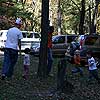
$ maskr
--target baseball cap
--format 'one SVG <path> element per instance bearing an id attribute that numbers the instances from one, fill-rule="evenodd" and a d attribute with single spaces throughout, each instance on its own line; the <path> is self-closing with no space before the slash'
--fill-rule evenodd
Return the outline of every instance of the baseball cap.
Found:
<path id="1" fill-rule="evenodd" d="M 22 25 L 22 20 L 19 18 L 17 18 L 15 22 L 15 23 L 20 25 L 21 23 Z"/>
<path id="2" fill-rule="evenodd" d="M 77 50 L 76 49 L 75 54 L 80 54 L 80 52 L 81 51 Z"/>

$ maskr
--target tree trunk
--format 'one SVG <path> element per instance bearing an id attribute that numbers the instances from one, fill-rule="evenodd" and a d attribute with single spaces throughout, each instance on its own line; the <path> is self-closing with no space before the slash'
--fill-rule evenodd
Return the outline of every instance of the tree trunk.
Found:
<path id="1" fill-rule="evenodd" d="M 93 12 L 93 17 L 91 23 L 92 27 L 91 25 L 91 34 L 96 33 L 96 18 L 97 14 L 96 16 L 97 11 L 96 13 L 96 7 Z"/>
<path id="2" fill-rule="evenodd" d="M 92 26 L 91 28 L 92 32 L 90 33 L 96 33 L 96 23 L 98 10 L 98 5 L 100 1 L 100 0 L 95 0 L 95 4 L 96 4 L 95 8 L 93 12 L 93 16 L 92 23 L 91 22 Z"/>
<path id="3" fill-rule="evenodd" d="M 46 77 L 47 67 L 47 45 L 48 35 L 49 21 L 49 0 L 42 0 L 42 12 L 41 27 L 41 38 L 40 49 L 39 58 L 38 73 L 38 77 Z"/>
<path id="4" fill-rule="evenodd" d="M 57 15 L 58 19 L 58 35 L 61 35 L 61 11 L 60 4 L 60 0 L 58 0 L 58 11 Z"/>
<path id="5" fill-rule="evenodd" d="M 92 30 L 91 19 L 91 8 L 89 4 L 89 34 L 91 34 Z"/>
<path id="6" fill-rule="evenodd" d="M 80 35 L 84 34 L 84 25 L 85 13 L 85 0 L 83 0 L 81 1 L 82 7 L 82 8 L 80 12 L 80 20 L 79 29 L 79 33 Z"/>

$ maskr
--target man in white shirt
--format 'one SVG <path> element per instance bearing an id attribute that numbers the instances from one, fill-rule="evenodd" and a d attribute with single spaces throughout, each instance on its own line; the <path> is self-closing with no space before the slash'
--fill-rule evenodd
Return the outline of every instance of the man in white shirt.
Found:
<path id="1" fill-rule="evenodd" d="M 19 50 L 21 50 L 21 39 L 23 38 L 22 33 L 20 30 L 22 22 L 20 18 L 17 18 L 16 22 L 15 20 L 15 26 L 14 27 L 9 29 L 7 35 L 7 39 L 5 45 L 4 55 L 4 59 L 2 71 L 2 80 L 4 80 L 6 76 L 8 77 L 12 77 L 14 69 L 14 67 L 17 61 L 18 57 L 18 47 L 19 45 Z"/>

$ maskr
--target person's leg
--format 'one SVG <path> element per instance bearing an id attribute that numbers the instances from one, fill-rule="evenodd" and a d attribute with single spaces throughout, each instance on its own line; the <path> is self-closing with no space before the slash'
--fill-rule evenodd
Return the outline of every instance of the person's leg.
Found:
<path id="1" fill-rule="evenodd" d="M 80 69 L 78 65 L 77 66 L 76 64 L 74 69 L 72 69 L 72 73 L 76 73 L 80 72 Z"/>
<path id="2" fill-rule="evenodd" d="M 4 52 L 4 58 L 2 70 L 2 79 L 4 79 L 8 72 L 10 64 L 10 54 L 8 49 L 5 49 Z"/>
<path id="3" fill-rule="evenodd" d="M 90 81 L 93 77 L 92 71 L 90 70 L 89 69 L 89 74 L 88 81 Z"/>
<path id="4" fill-rule="evenodd" d="M 29 65 L 27 65 L 26 68 L 26 75 L 28 79 L 29 76 Z"/>
<path id="5" fill-rule="evenodd" d="M 100 82 L 100 78 L 98 76 L 98 71 L 97 70 L 93 70 L 92 73 L 93 77 L 98 81 L 99 84 Z"/>
<path id="6" fill-rule="evenodd" d="M 72 69 L 72 73 L 77 73 L 78 71 L 77 67 L 73 68 L 75 69 Z"/>
<path id="7" fill-rule="evenodd" d="M 48 48 L 48 60 L 47 71 L 47 75 L 50 73 L 52 66 L 53 61 L 52 52 L 51 48 Z"/>
<path id="8" fill-rule="evenodd" d="M 80 76 L 83 76 L 83 69 L 79 67 L 79 69 L 78 69 L 80 73 Z"/>
<path id="9" fill-rule="evenodd" d="M 24 76 L 22 76 L 26 79 L 28 79 L 29 75 L 29 65 L 24 65 Z"/>
<path id="10" fill-rule="evenodd" d="M 11 65 L 9 66 L 9 70 L 7 76 L 8 77 L 12 77 L 14 69 L 14 67 L 17 61 L 18 57 L 18 51 L 10 49 L 10 57 Z"/>

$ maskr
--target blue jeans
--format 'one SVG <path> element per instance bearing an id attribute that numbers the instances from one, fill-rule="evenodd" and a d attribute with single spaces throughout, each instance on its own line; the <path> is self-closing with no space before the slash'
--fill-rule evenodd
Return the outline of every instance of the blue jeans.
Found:
<path id="1" fill-rule="evenodd" d="M 3 74 L 8 77 L 11 77 L 13 74 L 14 67 L 17 61 L 18 57 L 18 52 L 19 51 L 8 48 L 5 48 L 4 53 L 4 59 L 3 63 L 2 74 Z"/>
<path id="2" fill-rule="evenodd" d="M 50 48 L 48 48 L 48 61 L 47 70 L 47 74 L 49 74 L 51 70 L 53 61 L 52 53 L 52 49 Z"/>
<path id="3" fill-rule="evenodd" d="M 76 65 L 74 69 L 73 68 L 72 73 L 78 73 L 79 72 L 81 76 L 83 75 L 83 71 L 81 67 L 80 69 L 80 67 Z"/>

